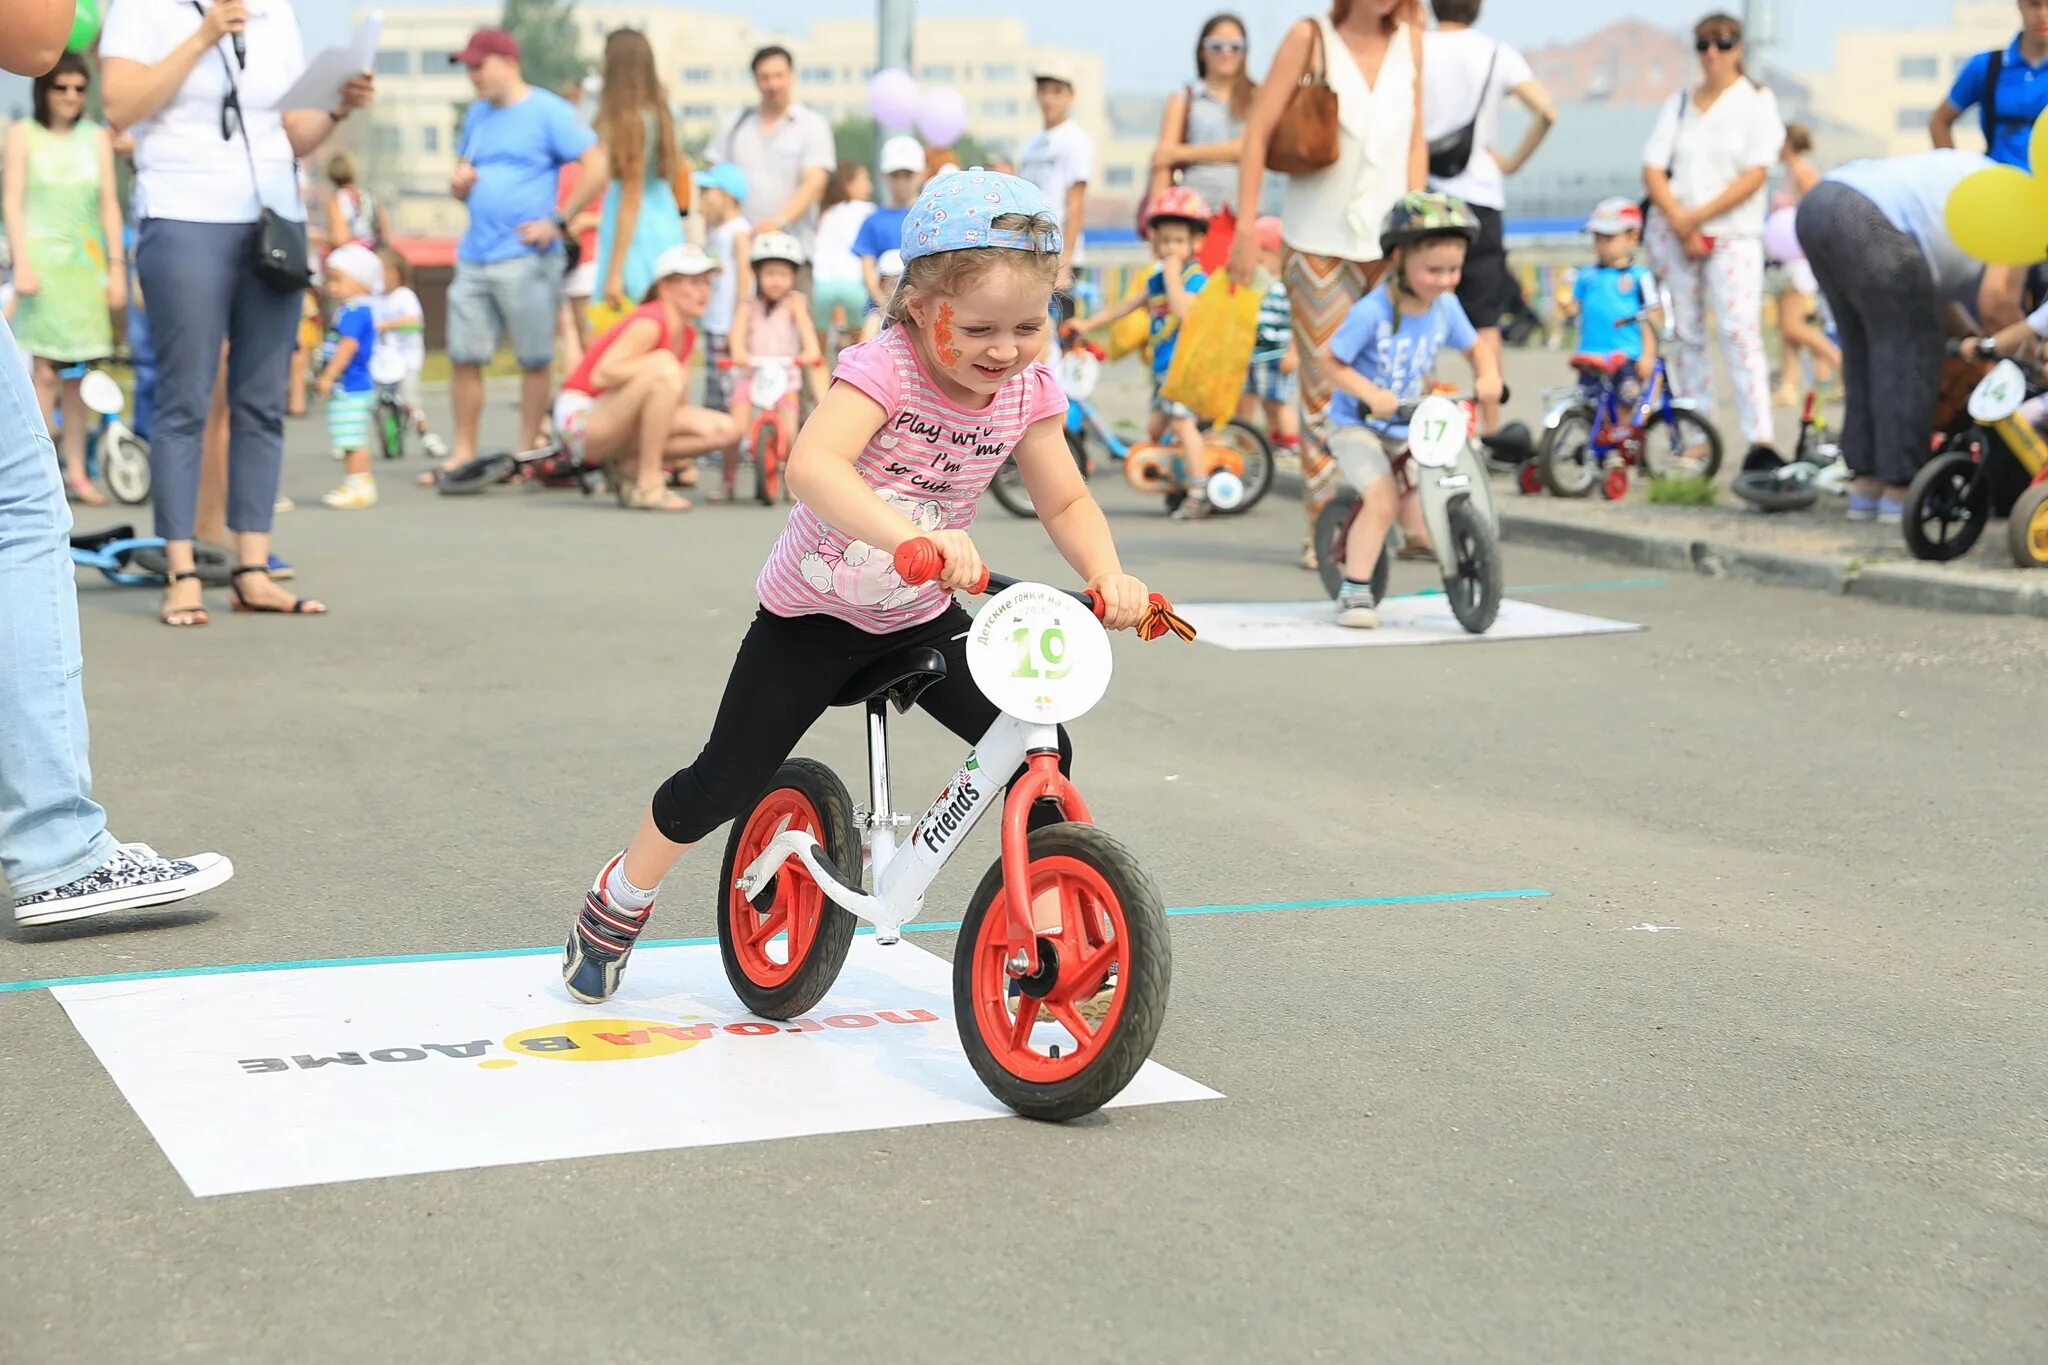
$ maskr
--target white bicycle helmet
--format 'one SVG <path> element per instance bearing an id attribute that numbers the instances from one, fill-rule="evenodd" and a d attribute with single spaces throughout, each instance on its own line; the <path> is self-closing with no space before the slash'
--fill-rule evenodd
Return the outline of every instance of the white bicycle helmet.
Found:
<path id="1" fill-rule="evenodd" d="M 794 235 L 784 232 L 776 231 L 763 233 L 753 240 L 749 258 L 750 264 L 758 265 L 770 261 L 783 261 L 799 269 L 806 263 L 806 255 L 802 245 Z"/>

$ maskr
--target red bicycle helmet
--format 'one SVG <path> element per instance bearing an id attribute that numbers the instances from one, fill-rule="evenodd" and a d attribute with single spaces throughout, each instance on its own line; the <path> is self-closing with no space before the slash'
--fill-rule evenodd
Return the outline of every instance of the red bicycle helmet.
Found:
<path id="1" fill-rule="evenodd" d="M 1182 185 L 1172 185 L 1162 190 L 1153 198 L 1146 211 L 1145 221 L 1148 228 L 1163 220 L 1185 221 L 1205 231 L 1212 217 L 1211 209 L 1198 193 Z"/>

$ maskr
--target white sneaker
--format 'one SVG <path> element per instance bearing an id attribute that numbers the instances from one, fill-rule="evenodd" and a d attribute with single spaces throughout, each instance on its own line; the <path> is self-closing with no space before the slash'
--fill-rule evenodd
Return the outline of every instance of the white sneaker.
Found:
<path id="1" fill-rule="evenodd" d="M 435 433 L 428 432 L 421 434 L 422 449 L 428 457 L 437 461 L 445 460 L 448 453 L 448 448 L 445 441 Z"/>
<path id="2" fill-rule="evenodd" d="M 13 906 L 14 921 L 21 926 L 44 925 L 117 911 L 130 911 L 174 903 L 223 884 L 233 876 L 232 863 L 217 853 L 200 853 L 184 859 L 164 859 L 146 844 L 120 844 L 114 855 L 97 869 L 61 887 L 17 900 Z"/>
<path id="3" fill-rule="evenodd" d="M 344 480 L 343 484 L 323 495 L 321 501 L 330 508 L 341 510 L 363 510 L 376 507 L 378 500 L 378 492 L 374 481 L 367 476 L 352 476 Z"/>
<path id="4" fill-rule="evenodd" d="M 1370 585 L 1352 583 L 1347 579 L 1341 586 L 1337 602 L 1337 625 L 1351 628 L 1374 629 L 1379 624 L 1374 593 Z"/>

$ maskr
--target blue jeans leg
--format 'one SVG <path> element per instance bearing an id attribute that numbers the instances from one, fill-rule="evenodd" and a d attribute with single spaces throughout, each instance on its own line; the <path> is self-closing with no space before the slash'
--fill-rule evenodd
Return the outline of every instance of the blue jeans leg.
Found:
<path id="1" fill-rule="evenodd" d="M 92 870 L 112 856 L 116 843 L 106 831 L 105 812 L 91 797 L 86 710 L 82 689 L 83 662 L 72 565 L 68 549 L 71 519 L 60 481 L 54 449 L 44 430 L 24 361 L 4 323 L 0 321 L 0 873 L 16 898 L 56 888 Z"/>

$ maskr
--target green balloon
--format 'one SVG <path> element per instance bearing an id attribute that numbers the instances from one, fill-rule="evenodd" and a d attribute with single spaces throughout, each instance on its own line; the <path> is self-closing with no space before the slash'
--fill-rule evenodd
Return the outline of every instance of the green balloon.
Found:
<path id="1" fill-rule="evenodd" d="M 67 50 L 74 53 L 84 52 L 92 48 L 99 34 L 103 19 L 100 0 L 76 0 L 73 26 L 67 44 Z"/>

